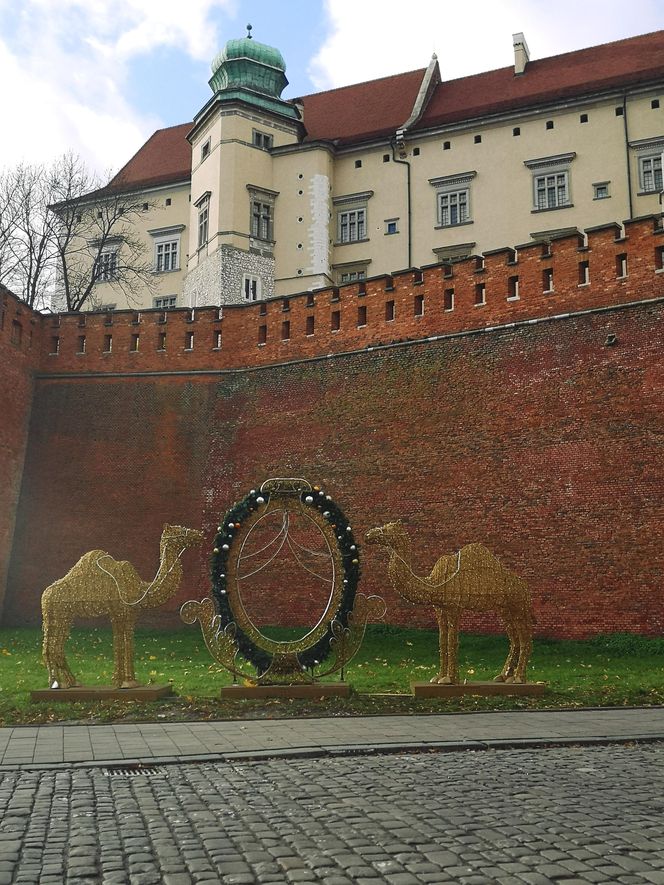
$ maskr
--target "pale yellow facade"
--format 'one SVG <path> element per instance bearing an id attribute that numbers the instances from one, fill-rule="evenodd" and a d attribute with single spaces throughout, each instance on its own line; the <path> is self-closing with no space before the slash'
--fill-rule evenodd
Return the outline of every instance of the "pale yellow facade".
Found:
<path id="1" fill-rule="evenodd" d="M 471 121 L 435 130 L 399 133 L 371 143 L 349 147 L 304 140 L 301 122 L 239 100 L 210 102 L 190 133 L 192 160 L 190 182 L 144 192 L 150 208 L 137 222 L 137 231 L 154 257 L 156 292 L 146 293 L 142 308 L 161 306 L 160 298 L 175 297 L 177 306 L 232 303 L 291 294 L 524 243 L 567 228 L 583 229 L 662 211 L 660 190 L 651 174 L 664 151 L 664 86 L 627 94 L 618 91 Z M 177 268 L 158 271 L 156 247 L 171 232 L 179 243 Z M 100 282 L 98 303 L 127 306 L 109 292 L 116 287 Z"/>

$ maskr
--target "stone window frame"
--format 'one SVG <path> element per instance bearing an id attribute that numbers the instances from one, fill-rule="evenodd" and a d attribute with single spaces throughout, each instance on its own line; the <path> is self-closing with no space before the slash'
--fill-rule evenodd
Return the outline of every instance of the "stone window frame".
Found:
<path id="1" fill-rule="evenodd" d="M 245 302 L 249 303 L 261 300 L 262 294 L 262 281 L 260 277 L 254 274 L 244 273 L 242 277 L 242 289 L 241 294 Z"/>
<path id="2" fill-rule="evenodd" d="M 657 194 L 664 192 L 664 183 L 663 179 L 664 167 L 664 137 L 656 137 L 630 142 L 630 146 L 637 154 L 637 158 L 639 189 L 637 196 Z M 651 183 L 647 179 L 651 177 Z"/>
<path id="3" fill-rule="evenodd" d="M 119 279 L 119 271 L 118 262 L 120 248 L 119 243 L 103 246 L 95 260 L 95 283 L 105 283 L 114 282 Z"/>
<path id="4" fill-rule="evenodd" d="M 177 295 L 169 295 L 167 296 L 158 296 L 153 298 L 153 308 L 156 309 L 165 310 L 172 309 L 177 307 Z"/>
<path id="5" fill-rule="evenodd" d="M 153 239 L 154 249 L 154 273 L 168 273 L 181 269 L 181 236 L 186 226 L 181 224 L 149 230 L 148 232 Z M 167 251 L 165 247 L 169 247 Z"/>
<path id="6" fill-rule="evenodd" d="M 573 207 L 571 188 L 571 164 L 577 153 L 573 151 L 567 153 L 538 158 L 524 161 L 524 165 L 528 168 L 532 176 L 532 206 L 531 213 L 560 210 Z"/>
<path id="7" fill-rule="evenodd" d="M 249 232 L 251 240 L 274 245 L 275 205 L 279 192 L 270 190 L 251 184 L 246 184 L 249 195 Z M 258 211 L 258 225 L 255 224 L 256 212 L 256 207 L 260 207 Z M 267 228 L 262 230 L 263 222 L 267 218 Z"/>
<path id="8" fill-rule="evenodd" d="M 363 259 L 357 261 L 340 263 L 332 265 L 338 285 L 344 285 L 356 282 L 365 281 L 368 276 L 368 268 L 372 259 Z"/>
<path id="9" fill-rule="evenodd" d="M 601 200 L 611 198 L 610 187 L 608 186 L 612 183 L 608 180 L 606 181 L 596 182 L 592 184 L 593 192 L 593 200 Z"/>
<path id="10" fill-rule="evenodd" d="M 335 246 L 339 246 L 365 242 L 369 241 L 368 230 L 368 203 L 375 191 L 364 191 L 351 194 L 342 195 L 333 198 L 332 202 L 336 215 L 336 237 Z"/>
<path id="11" fill-rule="evenodd" d="M 274 144 L 274 140 L 273 135 L 254 128 L 252 131 L 252 146 L 259 148 L 259 149 L 268 151 L 271 150 Z"/>
<path id="12" fill-rule="evenodd" d="M 198 229 L 197 250 L 201 249 L 207 245 L 209 237 L 209 214 L 211 195 L 211 191 L 207 191 L 193 204 L 198 210 L 197 231 Z"/>
<path id="13" fill-rule="evenodd" d="M 471 183 L 478 173 L 474 170 L 447 176 L 441 176 L 429 179 L 429 183 L 435 190 L 436 194 L 435 198 L 436 204 L 435 212 L 436 222 L 435 229 L 445 229 L 474 223 L 473 218 L 471 198 Z M 453 220 L 451 209 L 456 207 L 456 214 Z M 463 206 L 463 213 L 459 212 L 459 206 Z"/>

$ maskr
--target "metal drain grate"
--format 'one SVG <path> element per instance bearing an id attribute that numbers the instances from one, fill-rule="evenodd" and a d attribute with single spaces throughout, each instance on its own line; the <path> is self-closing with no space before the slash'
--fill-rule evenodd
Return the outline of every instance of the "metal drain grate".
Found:
<path id="1" fill-rule="evenodd" d="M 164 777 L 166 774 L 166 768 L 155 765 L 145 765 L 138 763 L 133 764 L 106 766 L 101 771 L 109 777 L 119 777 L 128 778 L 141 776 L 154 777 Z"/>

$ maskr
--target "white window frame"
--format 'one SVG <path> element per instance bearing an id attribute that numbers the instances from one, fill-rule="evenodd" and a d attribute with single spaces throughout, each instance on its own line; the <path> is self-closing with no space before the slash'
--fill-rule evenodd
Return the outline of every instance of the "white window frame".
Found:
<path id="1" fill-rule="evenodd" d="M 399 233 L 399 218 L 391 218 L 385 220 L 385 235 L 394 235 Z M 391 225 L 395 229 L 389 230 Z"/>
<path id="2" fill-rule="evenodd" d="M 159 273 L 172 272 L 180 269 L 180 237 L 175 238 L 165 237 L 155 241 L 155 271 Z"/>
<path id="3" fill-rule="evenodd" d="M 168 296 L 161 296 L 153 298 L 153 307 L 156 309 L 166 310 L 174 308 L 177 306 L 177 295 L 170 295 Z"/>
<path id="4" fill-rule="evenodd" d="M 640 193 L 660 193 L 664 191 L 663 172 L 663 152 L 649 153 L 638 157 L 639 183 Z"/>
<path id="5" fill-rule="evenodd" d="M 577 153 L 571 152 L 566 154 L 556 155 L 524 161 L 524 165 L 532 172 L 532 196 L 533 212 L 549 211 L 572 207 L 570 166 Z"/>
<path id="6" fill-rule="evenodd" d="M 119 246 L 105 247 L 99 252 L 96 261 L 97 269 L 95 279 L 96 283 L 112 282 L 117 280 L 119 275 L 118 270 L 118 264 Z"/>
<path id="7" fill-rule="evenodd" d="M 368 230 L 368 201 L 373 195 L 373 191 L 366 191 L 333 198 L 333 203 L 336 213 L 336 245 L 346 245 L 352 243 L 364 242 L 369 239 Z"/>
<path id="8" fill-rule="evenodd" d="M 254 275 L 243 274 L 242 292 L 243 297 L 246 302 L 251 302 L 261 300 L 261 278 Z"/>
<path id="9" fill-rule="evenodd" d="M 449 228 L 473 223 L 471 200 L 471 183 L 476 175 L 476 170 L 462 173 L 429 179 L 429 183 L 436 189 L 436 229 Z"/>

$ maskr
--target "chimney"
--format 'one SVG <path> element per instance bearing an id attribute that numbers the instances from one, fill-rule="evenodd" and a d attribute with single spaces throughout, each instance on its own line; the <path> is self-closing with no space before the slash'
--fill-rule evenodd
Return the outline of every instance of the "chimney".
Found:
<path id="1" fill-rule="evenodd" d="M 523 33 L 521 32 L 512 35 L 513 41 L 515 65 L 515 75 L 520 75 L 524 73 L 527 64 L 530 58 L 527 44 Z"/>

